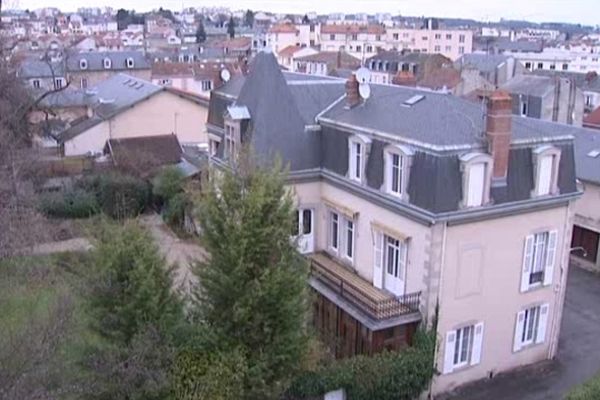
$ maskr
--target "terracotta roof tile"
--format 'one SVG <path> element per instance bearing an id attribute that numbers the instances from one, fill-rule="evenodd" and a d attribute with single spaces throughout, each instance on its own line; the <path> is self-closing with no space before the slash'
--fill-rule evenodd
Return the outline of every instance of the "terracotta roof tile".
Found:
<path id="1" fill-rule="evenodd" d="M 269 28 L 269 33 L 297 33 L 298 31 L 294 25 L 290 23 L 285 23 L 283 24 L 278 24 L 274 25 Z"/>

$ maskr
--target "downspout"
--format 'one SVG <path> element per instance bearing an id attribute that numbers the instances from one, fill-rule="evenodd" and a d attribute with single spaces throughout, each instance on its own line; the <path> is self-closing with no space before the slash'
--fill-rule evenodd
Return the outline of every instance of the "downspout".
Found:
<path id="1" fill-rule="evenodd" d="M 565 212 L 565 220 L 563 228 L 563 232 L 564 238 L 562 259 L 563 261 L 560 270 L 560 275 L 558 292 L 557 294 L 558 300 L 555 304 L 553 314 L 551 332 L 551 340 L 548 352 L 548 359 L 552 359 L 556 355 L 560 332 L 560 325 L 562 318 L 566 293 L 567 280 L 569 267 L 570 253 L 570 246 L 569 238 L 566 234 L 569 226 L 569 217 L 571 212 L 573 201 L 570 201 Z"/>

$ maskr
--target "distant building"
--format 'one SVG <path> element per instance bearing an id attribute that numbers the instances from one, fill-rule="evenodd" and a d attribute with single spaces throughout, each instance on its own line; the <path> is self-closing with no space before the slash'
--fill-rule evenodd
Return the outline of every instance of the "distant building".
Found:
<path id="1" fill-rule="evenodd" d="M 509 80 L 518 75 L 525 73 L 525 69 L 519 61 L 509 55 L 474 54 L 468 54 L 459 58 L 454 65 L 461 70 L 467 67 L 471 67 L 477 70 L 481 76 L 496 87 L 503 85 Z"/>
<path id="2" fill-rule="evenodd" d="M 334 75 L 336 71 L 343 70 L 354 70 L 360 67 L 361 63 L 360 59 L 353 56 L 348 53 L 341 51 L 334 52 L 332 51 L 321 51 L 313 54 L 295 58 L 294 61 L 293 71 L 314 75 L 319 75 L 323 76 Z"/>
<path id="3" fill-rule="evenodd" d="M 430 54 L 440 54 L 454 61 L 463 55 L 473 52 L 473 32 L 469 30 L 445 29 L 411 29 L 399 27 L 387 28 L 386 44 L 386 48 L 390 49 L 403 50 L 414 52 Z"/>

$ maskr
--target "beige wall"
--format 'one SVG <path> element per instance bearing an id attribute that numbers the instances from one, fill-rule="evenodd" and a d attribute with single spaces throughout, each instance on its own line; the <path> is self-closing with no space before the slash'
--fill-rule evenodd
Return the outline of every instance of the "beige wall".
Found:
<path id="1" fill-rule="evenodd" d="M 206 143 L 208 142 L 205 126 L 208 111 L 206 107 L 185 99 L 175 94 L 163 91 L 139 103 L 127 110 L 120 113 L 111 119 L 96 126 L 65 143 L 65 156 L 85 154 L 89 152 L 101 152 L 108 138 L 123 138 L 162 135 L 173 133 L 177 135 L 180 144 Z"/>
<path id="2" fill-rule="evenodd" d="M 81 88 L 81 78 L 84 77 L 87 79 L 87 87 L 90 88 L 107 79 L 119 73 L 124 73 L 139 79 L 150 81 L 151 77 L 151 69 L 144 69 L 118 70 L 106 69 L 108 70 L 92 71 L 86 70 L 73 72 L 69 72 L 69 79 L 73 88 Z"/>
<path id="3" fill-rule="evenodd" d="M 473 44 L 473 32 L 466 30 L 423 30 L 419 29 L 387 28 L 387 41 L 386 46 L 390 48 L 394 47 L 399 50 L 405 49 L 416 50 L 427 53 L 439 53 L 449 58 L 454 61 L 462 56 L 462 54 L 467 54 L 472 52 Z M 459 40 L 462 34 L 464 41 Z M 447 35 L 450 35 L 450 39 L 447 39 Z"/>
<path id="4" fill-rule="evenodd" d="M 579 226 L 598 232 L 600 232 L 600 185 L 595 184 L 588 182 L 584 182 L 584 193 L 580 199 L 575 202 L 575 214 L 574 223 Z M 573 264 L 589 269 L 600 270 L 600 254 L 599 254 L 596 265 L 589 261 L 573 256 L 571 257 Z M 597 251 L 600 253 L 600 249 Z"/>
<path id="5" fill-rule="evenodd" d="M 446 332 L 467 324 L 484 322 L 484 330 L 480 364 L 435 377 L 434 384 L 434 393 L 439 393 L 470 381 L 485 378 L 491 372 L 495 373 L 552 357 L 555 351 L 562 310 L 566 273 L 568 269 L 568 249 L 570 245 L 572 214 L 572 208 L 560 207 L 553 209 L 474 223 L 448 227 L 444 258 L 438 331 L 439 349 L 437 356 L 437 369 L 443 371 Z M 558 229 L 558 243 L 552 284 L 521 293 L 520 288 L 521 272 L 525 237 L 533 232 Z M 545 343 L 534 345 L 513 354 L 513 344 L 517 312 L 540 303 L 550 303 Z"/>

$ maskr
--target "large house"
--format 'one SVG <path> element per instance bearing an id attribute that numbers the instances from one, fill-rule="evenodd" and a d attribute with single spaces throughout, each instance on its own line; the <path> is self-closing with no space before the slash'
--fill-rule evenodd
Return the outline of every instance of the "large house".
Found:
<path id="1" fill-rule="evenodd" d="M 437 319 L 438 345 L 434 362 L 441 375 L 435 377 L 431 391 L 436 395 L 463 384 L 556 355 L 567 276 L 574 202 L 580 195 L 576 185 L 573 138 L 565 126 L 512 115 L 511 95 L 498 91 L 489 96 L 486 112 L 478 105 L 454 96 L 400 86 L 371 84 L 369 99 L 362 99 L 354 74 L 347 80 L 282 72 L 273 54 L 258 53 L 246 78 L 234 79 L 211 93 L 207 126 L 212 164 L 227 169 L 242 145 L 250 145 L 260 159 L 268 162 L 278 153 L 289 166 L 288 182 L 297 207 L 297 237 L 299 249 L 311 261 L 310 285 L 315 293 L 313 323 L 338 358 L 373 353 L 386 349 L 398 350 L 410 344 L 417 326 L 430 326 Z"/>
<path id="2" fill-rule="evenodd" d="M 206 101 L 191 94 L 158 85 L 124 74 L 118 74 L 85 91 L 84 101 L 89 106 L 87 116 L 71 123 L 69 128 L 59 134 L 57 138 L 64 156 L 81 156 L 101 154 L 108 140 L 174 134 L 182 145 L 206 144 L 207 140 L 204 125 L 197 121 L 205 121 L 207 117 Z"/>

